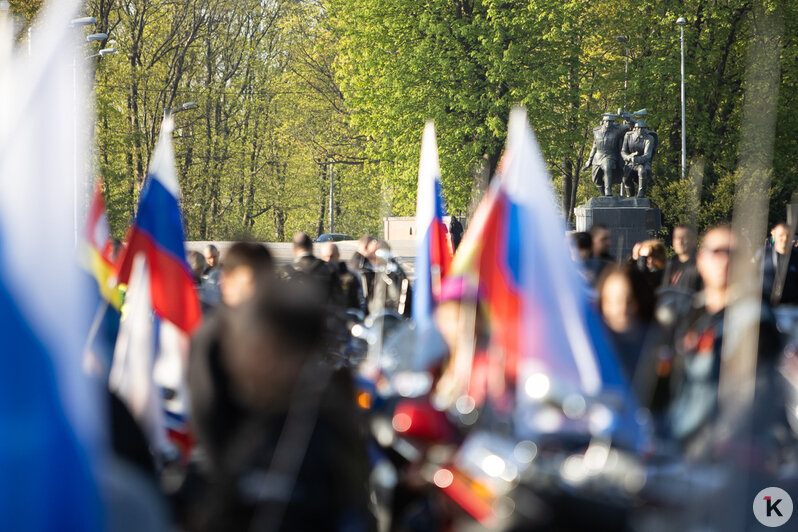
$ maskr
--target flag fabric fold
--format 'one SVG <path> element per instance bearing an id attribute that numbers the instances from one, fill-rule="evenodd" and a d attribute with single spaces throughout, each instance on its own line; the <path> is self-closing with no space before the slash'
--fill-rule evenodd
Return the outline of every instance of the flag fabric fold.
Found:
<path id="1" fill-rule="evenodd" d="M 566 229 L 555 204 L 555 197 L 544 161 L 523 109 L 517 107 L 511 112 L 506 148 L 491 187 L 477 210 L 454 259 L 449 275 L 463 277 L 478 286 L 484 310 L 489 314 L 491 334 L 489 351 L 492 359 L 503 364 L 504 378 L 515 387 L 515 426 L 522 431 L 534 424 L 535 408 L 525 408 L 548 396 L 560 400 L 572 394 L 592 398 L 618 396 L 623 406 L 614 426 L 624 433 L 623 439 L 631 445 L 641 445 L 644 439 L 641 429 L 634 420 L 636 401 L 611 347 L 570 255 L 564 235 Z"/>
<path id="2" fill-rule="evenodd" d="M 82 82 L 83 63 L 72 66 L 78 37 L 68 24 L 79 6 L 75 0 L 46 2 L 33 28 L 31 53 L 14 48 L 12 24 L 5 11 L 0 11 L 0 223 L 0 332 L 5 341 L 0 353 L 0 453 L 0 521 L 4 530 L 48 531 L 53 530 L 102 530 L 103 514 L 97 479 L 105 448 L 103 422 L 106 414 L 100 384 L 82 374 L 81 357 L 91 314 L 89 284 L 79 269 L 75 246 L 76 220 L 86 175 L 79 170 L 88 155 L 82 128 L 91 118 L 75 100 L 88 97 Z"/>
<path id="3" fill-rule="evenodd" d="M 144 255 L 140 254 L 135 257 L 130 276 L 125 306 L 125 316 L 121 323 L 109 378 L 109 388 L 124 402 L 147 436 L 154 449 L 163 452 L 169 448 L 166 436 L 163 407 L 158 389 L 153 378 L 153 372 L 157 355 L 156 346 L 156 327 L 151 305 L 149 268 Z"/>
<path id="4" fill-rule="evenodd" d="M 83 263 L 83 268 L 93 276 L 102 297 L 115 308 L 120 309 L 122 302 L 122 292 L 118 289 L 114 274 L 114 264 L 115 260 L 112 240 L 105 207 L 102 190 L 102 180 L 97 179 L 96 184 L 84 227 L 81 258 Z"/>
<path id="5" fill-rule="evenodd" d="M 89 208 L 80 245 L 80 258 L 84 271 L 94 279 L 96 288 L 93 293 L 96 308 L 87 339 L 83 360 L 84 370 L 91 374 L 107 378 L 112 361 L 114 348 L 117 338 L 121 316 L 120 312 L 123 300 L 123 290 L 116 282 L 114 267 L 114 251 L 102 193 L 102 180 L 97 180 L 92 201 Z"/>
<path id="6" fill-rule="evenodd" d="M 173 149 L 171 141 L 172 119 L 168 116 L 164 121 L 160 137 L 153 156 L 148 176 L 140 196 L 138 211 L 133 225 L 127 237 L 127 245 L 118 267 L 118 283 L 126 283 L 130 277 L 134 256 L 142 253 L 147 259 L 151 281 L 150 285 L 153 310 L 159 317 L 172 323 L 188 335 L 197 328 L 201 319 L 201 310 L 190 269 L 185 256 L 183 225 L 179 202 L 179 185 L 175 173 Z"/>
<path id="7" fill-rule="evenodd" d="M 422 328 L 430 324 L 436 300 L 440 294 L 441 282 L 448 271 L 452 258 L 452 247 L 447 230 L 443 222 L 444 210 L 442 196 L 441 175 L 434 123 L 428 120 L 423 133 L 419 169 L 416 216 L 416 234 L 415 283 L 412 316 L 415 322 Z"/>
<path id="8" fill-rule="evenodd" d="M 133 280 L 133 265 L 143 260 L 146 280 L 147 299 L 153 314 L 149 320 L 144 319 L 142 307 L 136 317 L 123 317 L 121 328 L 131 332 L 124 338 L 121 331 L 114 358 L 123 353 L 132 353 L 138 362 L 128 369 L 147 367 L 148 377 L 131 377 L 129 398 L 147 396 L 147 407 L 132 404 L 131 409 L 148 422 L 150 442 L 163 453 L 170 454 L 172 449 L 166 438 L 167 433 L 186 458 L 190 450 L 191 440 L 189 426 L 185 379 L 189 347 L 189 335 L 200 325 L 201 309 L 191 272 L 185 257 L 182 218 L 179 205 L 179 186 L 176 176 L 171 138 L 172 120 L 168 115 L 164 120 L 147 179 L 141 194 L 136 218 L 128 235 L 125 253 L 118 263 L 118 279 L 121 284 Z M 149 409 L 151 404 L 159 404 L 159 412 L 157 416 Z M 126 340 L 130 345 L 119 345 Z M 127 296 L 131 298 L 129 285 Z"/>

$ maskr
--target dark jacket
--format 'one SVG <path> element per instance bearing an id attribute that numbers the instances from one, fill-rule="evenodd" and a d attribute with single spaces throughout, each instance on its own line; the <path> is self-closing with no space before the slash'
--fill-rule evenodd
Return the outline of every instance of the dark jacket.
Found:
<path id="1" fill-rule="evenodd" d="M 685 262 L 681 262 L 678 257 L 674 256 L 667 260 L 662 281 L 662 287 L 667 288 L 675 288 L 689 292 L 696 292 L 701 290 L 703 285 L 697 270 L 695 257 L 692 257 Z"/>
<path id="2" fill-rule="evenodd" d="M 774 288 L 779 264 L 786 260 L 785 256 L 777 253 L 771 245 L 759 251 L 758 256 L 761 262 L 761 267 L 763 274 L 763 298 L 770 302 L 777 304 L 794 304 L 798 303 L 798 254 L 794 251 L 791 253 L 786 268 L 782 294 L 778 301 L 772 301 L 772 296 Z"/>
<path id="3" fill-rule="evenodd" d="M 189 371 L 193 424 L 199 444 L 206 452 L 208 463 L 203 469 L 205 478 L 196 508 L 189 512 L 192 517 L 191 531 L 210 532 L 233 530 L 324 531 L 354 530 L 367 532 L 375 528 L 368 508 L 367 479 L 368 468 L 365 444 L 358 414 L 352 398 L 354 394 L 350 375 L 344 371 L 333 372 L 321 366 L 317 360 L 307 360 L 309 377 L 299 380 L 285 396 L 286 404 L 267 411 L 257 410 L 240 398 L 232 375 L 226 370 L 224 321 L 212 317 L 193 340 Z M 287 423 L 294 423 L 292 431 L 283 430 Z M 274 454 L 282 450 L 279 460 Z M 298 432 L 296 423 L 303 426 Z"/>
<path id="4" fill-rule="evenodd" d="M 776 391 L 772 385 L 760 385 L 759 383 L 773 380 L 776 364 L 783 345 L 781 334 L 777 329 L 772 311 L 767 302 L 761 302 L 760 312 L 758 316 L 746 310 L 754 310 L 760 302 L 749 297 L 731 304 L 742 307 L 739 317 L 747 321 L 735 325 L 736 329 L 724 339 L 724 321 L 729 308 L 711 315 L 702 304 L 702 295 L 698 293 L 693 306 L 677 327 L 674 349 L 676 356 L 672 381 L 675 385 L 675 394 L 670 410 L 670 420 L 672 435 L 685 451 L 694 456 L 704 456 L 716 446 L 714 439 L 719 435 L 715 429 L 719 421 L 718 399 L 721 358 L 724 341 L 739 341 L 754 333 L 758 334 L 757 359 L 757 382 L 756 397 L 752 409 L 754 426 L 766 427 L 778 422 L 768 417 L 779 409 L 766 407 L 764 403 L 778 402 Z M 734 353 L 736 346 L 732 345 L 728 348 Z"/>
<path id="5" fill-rule="evenodd" d="M 345 262 L 339 262 L 337 266 L 337 272 L 341 287 L 344 305 L 349 309 L 356 309 L 364 312 L 367 310 L 360 277 L 357 273 L 350 270 Z"/>
<path id="6" fill-rule="evenodd" d="M 298 282 L 310 282 L 315 283 L 324 301 L 331 305 L 339 307 L 344 307 L 344 297 L 338 273 L 334 266 L 310 254 L 295 259 L 291 265 L 286 268 L 283 273 L 285 277 L 292 279 Z"/>

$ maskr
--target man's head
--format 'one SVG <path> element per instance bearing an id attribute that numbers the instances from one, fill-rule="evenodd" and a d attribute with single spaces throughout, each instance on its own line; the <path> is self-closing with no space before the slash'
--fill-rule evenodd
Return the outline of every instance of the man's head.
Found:
<path id="1" fill-rule="evenodd" d="M 214 269 L 219 267 L 219 258 L 220 254 L 218 249 L 214 245 L 210 244 L 203 249 L 203 255 L 207 264 L 210 268 Z"/>
<path id="2" fill-rule="evenodd" d="M 575 232 L 570 234 L 579 259 L 586 260 L 592 256 L 592 239 L 589 233 L 585 232 Z"/>
<path id="3" fill-rule="evenodd" d="M 691 257 L 695 255 L 697 242 L 695 227 L 685 224 L 674 226 L 672 237 L 672 243 L 675 254 L 681 259 L 685 257 Z"/>
<path id="4" fill-rule="evenodd" d="M 203 255 L 196 251 L 190 251 L 188 254 L 188 262 L 192 272 L 195 283 L 200 283 L 203 274 L 207 266 L 206 260 Z"/>
<path id="5" fill-rule="evenodd" d="M 253 297 L 256 291 L 263 286 L 272 272 L 273 262 L 271 255 L 267 248 L 260 244 L 248 242 L 238 242 L 227 250 L 222 268 L 221 285 L 222 301 L 229 306 L 237 306 Z"/>
<path id="6" fill-rule="evenodd" d="M 324 261 L 333 264 L 337 264 L 340 259 L 340 252 L 338 247 L 335 243 L 331 242 L 326 242 L 322 245 L 320 253 L 320 258 Z"/>
<path id="7" fill-rule="evenodd" d="M 590 233 L 592 240 L 593 256 L 599 257 L 609 255 L 611 244 L 611 232 L 607 226 L 600 224 L 595 224 L 590 228 Z"/>
<path id="8" fill-rule="evenodd" d="M 357 248 L 356 252 L 365 257 L 366 257 L 368 253 L 368 248 L 370 243 L 375 240 L 373 236 L 367 235 L 362 235 L 358 240 Z"/>
<path id="9" fill-rule="evenodd" d="M 646 323 L 652 319 L 655 306 L 655 297 L 643 274 L 634 265 L 625 264 L 621 266 L 612 265 L 604 269 L 596 285 L 597 303 L 605 322 L 610 329 L 617 333 L 627 332 L 637 322 Z"/>
<path id="10" fill-rule="evenodd" d="M 302 232 L 297 232 L 292 239 L 293 249 L 295 256 L 301 256 L 305 255 L 312 254 L 313 248 L 313 244 L 310 238 L 306 233 Z"/>
<path id="11" fill-rule="evenodd" d="M 773 240 L 773 245 L 777 253 L 781 254 L 785 254 L 789 239 L 789 227 L 784 223 L 779 223 L 772 228 L 771 233 Z"/>
<path id="12" fill-rule="evenodd" d="M 262 412 L 283 411 L 293 396 L 292 391 L 299 381 L 300 372 L 305 363 L 323 345 L 324 323 L 323 305 L 318 293 L 309 285 L 273 278 L 265 290 L 260 286 L 248 301 L 234 308 L 224 309 L 221 315 L 221 363 L 232 385 L 231 392 L 246 408 Z"/>
<path id="13" fill-rule="evenodd" d="M 738 243 L 730 227 L 722 224 L 708 230 L 703 237 L 697 256 L 697 268 L 707 290 L 725 291 L 728 283 L 728 277 L 730 262 L 730 256 Z"/>

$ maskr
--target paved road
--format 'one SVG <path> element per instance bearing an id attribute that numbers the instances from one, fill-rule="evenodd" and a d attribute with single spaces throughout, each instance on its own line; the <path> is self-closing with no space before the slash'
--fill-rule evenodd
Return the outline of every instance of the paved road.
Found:
<path id="1" fill-rule="evenodd" d="M 392 251 L 410 279 L 414 279 L 415 240 L 395 240 L 389 241 Z M 281 243 L 263 242 L 273 254 L 278 264 L 288 264 L 293 258 L 292 243 Z M 234 241 L 187 241 L 186 248 L 191 251 L 202 251 L 206 245 L 213 244 L 219 249 L 223 257 L 226 249 L 232 245 Z M 348 260 L 355 251 L 357 246 L 357 241 L 343 241 L 337 243 L 343 260 Z M 314 244 L 314 253 L 318 254 L 320 244 Z"/>

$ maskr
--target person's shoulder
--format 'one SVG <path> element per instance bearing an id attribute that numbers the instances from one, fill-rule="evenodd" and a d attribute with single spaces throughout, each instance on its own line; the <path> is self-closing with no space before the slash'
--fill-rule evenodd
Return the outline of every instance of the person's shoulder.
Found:
<path id="1" fill-rule="evenodd" d="M 346 262 L 350 269 L 354 270 L 358 270 L 362 268 L 363 264 L 365 261 L 365 257 L 356 250 L 352 255 Z"/>

